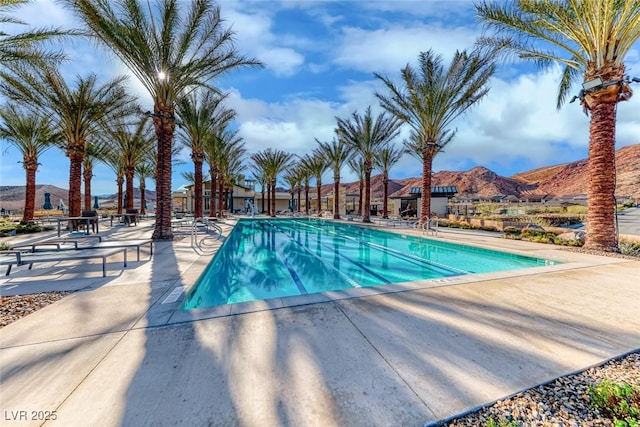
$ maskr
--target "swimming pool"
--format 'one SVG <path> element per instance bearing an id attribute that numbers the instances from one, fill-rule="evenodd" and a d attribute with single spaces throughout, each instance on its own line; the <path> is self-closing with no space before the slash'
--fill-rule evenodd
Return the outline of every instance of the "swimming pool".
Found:
<path id="1" fill-rule="evenodd" d="M 182 304 L 184 310 L 297 295 L 303 295 L 351 288 L 376 286 L 420 280 L 548 265 L 546 260 L 456 244 L 413 236 L 407 236 L 370 228 L 317 219 L 255 219 L 239 221 L 225 241 Z"/>

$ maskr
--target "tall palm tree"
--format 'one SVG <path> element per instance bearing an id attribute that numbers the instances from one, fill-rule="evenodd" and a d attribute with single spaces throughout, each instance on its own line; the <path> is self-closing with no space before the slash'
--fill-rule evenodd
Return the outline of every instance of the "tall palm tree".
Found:
<path id="1" fill-rule="evenodd" d="M 265 204 L 265 195 L 266 181 L 266 177 L 263 171 L 258 168 L 255 164 L 251 165 L 253 171 L 251 175 L 256 182 L 260 184 L 261 192 L 261 213 L 265 212 L 264 208 Z"/>
<path id="2" fill-rule="evenodd" d="M 499 47 L 503 52 L 514 53 L 523 59 L 532 60 L 539 65 L 561 64 L 564 68 L 560 84 L 557 102 L 558 108 L 565 102 L 573 83 L 582 80 L 590 83 L 587 90 L 581 91 L 579 98 L 586 112 L 590 114 L 588 210 L 587 217 L 587 236 L 585 247 L 608 251 L 618 251 L 615 224 L 615 144 L 616 106 L 618 102 L 628 100 L 632 94 L 629 84 L 629 79 L 625 77 L 625 58 L 640 36 L 640 0 L 619 1 L 611 0 L 534 0 L 516 2 L 479 2 L 476 7 L 479 18 L 485 25 L 486 29 L 494 31 L 494 36 L 480 39 L 479 44 Z"/>
<path id="3" fill-rule="evenodd" d="M 154 137 L 150 120 L 146 117 L 133 119 L 130 117 L 126 117 L 113 121 L 107 124 L 106 135 L 109 139 L 111 149 L 118 153 L 122 160 L 121 165 L 123 171 L 126 184 L 126 206 L 123 208 L 127 210 L 134 208 L 134 180 L 136 172 L 136 165 L 145 161 L 154 150 Z"/>
<path id="4" fill-rule="evenodd" d="M 489 92 L 488 81 L 495 71 L 494 56 L 489 52 L 477 50 L 470 53 L 463 51 L 456 51 L 448 68 L 443 65 L 443 57 L 429 50 L 420 53 L 418 58 L 419 66 L 417 70 L 408 65 L 401 70 L 402 86 L 396 85 L 388 78 L 376 73 L 374 75 L 383 81 L 388 90 L 388 95 L 376 93 L 381 105 L 388 111 L 411 127 L 412 131 L 412 143 L 416 143 L 421 156 L 422 164 L 421 223 L 428 221 L 431 213 L 431 179 L 433 159 L 438 152 L 442 151 L 444 143 L 439 137 L 444 137 L 451 141 L 456 132 L 449 129 L 455 119 L 464 113 Z"/>
<path id="5" fill-rule="evenodd" d="M 58 28 L 42 28 L 12 35 L 0 30 L 0 66 L 6 66 L 10 67 L 16 63 L 23 63 L 27 62 L 32 64 L 39 63 L 43 61 L 57 61 L 65 58 L 61 52 L 53 52 L 44 50 L 41 45 L 53 38 L 57 38 L 61 36 L 77 34 L 75 31 L 62 30 Z M 13 10 L 30 2 L 30 0 L 0 0 L 0 25 L 13 24 L 26 25 L 26 23 L 8 14 Z"/>
<path id="6" fill-rule="evenodd" d="M 354 156 L 349 159 L 347 163 L 349 167 L 356 175 L 358 177 L 359 189 L 358 205 L 357 214 L 358 216 L 362 215 L 363 206 L 365 182 L 364 163 L 361 156 Z"/>
<path id="7" fill-rule="evenodd" d="M 199 86 L 209 87 L 214 78 L 227 71 L 243 66 L 260 66 L 258 61 L 240 56 L 233 45 L 233 31 L 224 28 L 219 7 L 211 0 L 203 0 L 187 3 L 176 0 L 155 0 L 156 9 L 152 10 L 149 1 L 135 0 L 61 0 L 76 12 L 99 41 L 116 54 L 140 81 L 152 97 L 154 104 L 152 116 L 158 143 L 157 155 L 158 173 L 156 178 L 157 206 L 155 228 L 153 234 L 153 240 L 172 240 L 171 211 L 172 142 L 176 124 L 174 109 L 178 97 Z"/>
<path id="8" fill-rule="evenodd" d="M 92 202 L 91 183 L 93 176 L 93 168 L 96 161 L 104 157 L 108 149 L 107 144 L 101 143 L 96 140 L 86 143 L 85 157 L 84 157 L 82 165 L 82 171 L 84 186 L 84 210 L 92 210 Z"/>
<path id="9" fill-rule="evenodd" d="M 276 215 L 276 185 L 278 176 L 284 171 L 291 166 L 294 155 L 278 149 L 266 148 L 268 149 L 253 154 L 251 158 L 255 166 L 264 169 L 267 185 L 267 191 L 270 196 L 269 210 L 268 214 L 274 218 Z"/>
<path id="10" fill-rule="evenodd" d="M 323 155 L 315 149 L 311 154 L 307 154 L 300 158 L 300 164 L 314 177 L 316 186 L 317 198 L 317 209 L 318 215 L 321 211 L 321 196 L 322 176 L 329 166 L 327 159 Z"/>
<path id="11" fill-rule="evenodd" d="M 295 203 L 295 196 L 296 192 L 300 187 L 301 180 L 299 175 L 298 170 L 297 164 L 293 164 L 284 174 L 283 178 L 289 187 L 289 191 L 291 195 L 290 203 L 290 207 L 293 212 Z"/>
<path id="12" fill-rule="evenodd" d="M 0 109 L 0 137 L 5 139 L 22 153 L 23 159 L 22 163 L 26 174 L 26 190 L 22 221 L 23 225 L 33 220 L 35 207 L 36 177 L 39 156 L 52 146 L 56 144 L 61 140 L 61 135 L 55 129 L 50 116 L 43 116 L 20 109 L 16 104 L 9 104 Z"/>
<path id="13" fill-rule="evenodd" d="M 203 216 L 203 164 L 205 160 L 204 146 L 207 140 L 216 129 L 225 128 L 236 115 L 234 111 L 223 106 L 226 95 L 220 95 L 211 91 L 200 90 L 183 96 L 177 99 L 176 110 L 182 124 L 178 131 L 178 139 L 183 145 L 191 150 L 191 158 L 194 164 L 194 214 L 197 219 Z"/>
<path id="14" fill-rule="evenodd" d="M 86 77 L 78 76 L 73 88 L 67 84 L 58 69 L 48 66 L 33 68 L 16 66 L 13 73 L 0 73 L 0 92 L 14 101 L 37 108 L 44 113 L 55 117 L 65 138 L 65 151 L 70 160 L 69 185 L 69 216 L 80 216 L 81 204 L 82 163 L 85 156 L 87 141 L 99 133 L 101 123 L 107 122 L 114 117 L 127 115 L 133 107 L 133 98 L 126 93 L 124 87 L 125 77 L 120 76 L 100 85 L 95 74 L 91 74 Z"/>
<path id="15" fill-rule="evenodd" d="M 383 218 L 388 218 L 388 194 L 389 172 L 392 166 L 396 164 L 402 157 L 405 153 L 405 150 L 394 145 L 390 145 L 380 150 L 380 151 L 374 162 L 375 167 L 381 170 L 382 174 L 383 190 Z"/>
<path id="16" fill-rule="evenodd" d="M 233 154 L 234 150 L 239 151 L 237 155 L 244 155 L 245 150 L 243 140 L 238 134 L 237 130 L 229 130 L 226 125 L 222 127 L 216 127 L 212 132 L 208 133 L 202 148 L 207 162 L 209 166 L 209 172 L 211 177 L 210 190 L 210 206 L 211 216 L 220 216 L 222 212 L 222 192 L 218 191 L 220 187 L 220 183 L 224 183 L 221 171 L 225 168 L 223 163 L 227 162 L 226 155 Z"/>
<path id="17" fill-rule="evenodd" d="M 123 184 L 124 182 L 124 173 L 123 158 L 117 150 L 109 150 L 101 159 L 101 161 L 111 168 L 116 175 L 117 195 L 117 205 L 116 207 L 118 215 L 122 213 Z"/>
<path id="18" fill-rule="evenodd" d="M 140 192 L 140 215 L 146 215 L 146 180 L 147 178 L 155 176 L 155 172 L 150 161 L 146 160 L 142 162 L 135 165 L 135 170 L 138 176 Z"/>
<path id="19" fill-rule="evenodd" d="M 225 130 L 219 137 L 221 148 L 217 162 L 218 171 L 217 188 L 219 207 L 218 214 L 222 217 L 222 211 L 230 208 L 228 205 L 229 199 L 228 195 L 232 188 L 238 181 L 238 177 L 242 172 L 244 168 L 244 158 L 246 154 L 246 149 L 242 137 L 238 136 L 236 131 Z"/>
<path id="20" fill-rule="evenodd" d="M 339 204 L 340 176 L 340 172 L 345 163 L 349 160 L 352 154 L 351 147 L 345 143 L 342 139 L 334 138 L 331 143 L 320 141 L 316 139 L 318 146 L 317 152 L 328 161 L 328 165 L 333 171 L 334 188 L 333 219 L 340 219 Z"/>
<path id="21" fill-rule="evenodd" d="M 343 119 L 337 118 L 338 122 L 336 131 L 339 138 L 344 140 L 352 149 L 356 153 L 362 158 L 364 168 L 365 188 L 363 208 L 363 222 L 371 222 L 370 217 L 370 199 L 371 173 L 373 169 L 374 158 L 381 149 L 398 135 L 402 121 L 397 118 L 382 112 L 374 120 L 371 110 L 369 106 L 362 117 L 355 112 L 347 119 Z"/>

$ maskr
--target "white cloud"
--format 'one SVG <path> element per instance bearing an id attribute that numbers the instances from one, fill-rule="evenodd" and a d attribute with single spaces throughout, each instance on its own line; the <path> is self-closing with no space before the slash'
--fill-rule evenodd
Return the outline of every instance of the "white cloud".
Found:
<path id="1" fill-rule="evenodd" d="M 437 53 L 443 55 L 446 61 L 450 59 L 455 51 L 471 47 L 475 41 L 476 33 L 464 27 L 460 28 L 444 28 L 437 24 L 431 25 L 419 24 L 413 27 L 395 26 L 373 30 L 351 27 L 343 27 L 341 40 L 336 48 L 333 62 L 341 66 L 365 72 L 379 72 L 385 74 L 391 73 L 398 74 L 407 63 L 414 63 L 420 52 L 432 49 Z"/>

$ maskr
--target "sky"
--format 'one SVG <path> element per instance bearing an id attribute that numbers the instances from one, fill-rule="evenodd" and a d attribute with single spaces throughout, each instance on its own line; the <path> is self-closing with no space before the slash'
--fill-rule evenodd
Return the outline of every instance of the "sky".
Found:
<path id="1" fill-rule="evenodd" d="M 329 141 L 333 140 L 337 118 L 346 118 L 356 111 L 362 114 L 370 105 L 375 115 L 382 111 L 374 92 L 386 93 L 382 82 L 373 75 L 374 71 L 399 83 L 400 70 L 408 64 L 415 67 L 419 53 L 430 49 L 442 55 L 447 65 L 456 50 L 470 49 L 482 31 L 471 0 L 419 0 L 406 1 L 220 0 L 222 16 L 234 31 L 237 49 L 242 55 L 259 59 L 265 67 L 232 71 L 217 78 L 214 85 L 229 93 L 227 105 L 238 113 L 235 124 L 250 154 L 270 147 L 282 149 L 297 155 L 304 155 L 316 147 L 315 139 Z M 456 137 L 434 160 L 434 171 L 464 171 L 483 165 L 504 177 L 531 169 L 587 158 L 589 121 L 578 102 L 555 109 L 561 68 L 538 69 L 521 62 L 500 63 L 491 81 L 489 94 L 466 114 L 455 121 Z M 70 59 L 61 69 L 68 82 L 94 71 L 103 81 L 119 74 L 131 74 L 110 53 L 85 40 L 69 40 L 61 47 Z M 19 10 L 19 17 L 33 26 L 77 27 L 81 24 L 71 13 L 52 0 L 38 0 Z M 616 148 L 640 143 L 640 84 L 633 87 L 638 94 L 618 106 Z M 50 184 L 67 189 L 69 162 L 62 150 L 54 148 L 43 154 L 36 179 L 37 184 Z M 25 185 L 20 152 L 3 141 L 0 168 L 1 185 Z M 107 166 L 99 164 L 94 169 L 91 193 L 99 195 L 116 193 L 115 174 Z M 389 172 L 392 179 L 419 177 L 422 169 L 420 161 L 406 154 Z M 186 163 L 174 167 L 172 189 L 187 183 L 179 172 L 193 170 L 188 151 L 184 149 L 180 156 Z M 627 56 L 627 74 L 640 78 L 640 43 L 636 43 Z M 150 97 L 132 75 L 128 89 L 139 96 L 144 109 L 153 109 Z M 356 181 L 355 175 L 345 166 L 341 175 L 342 182 Z M 409 135 L 406 126 L 393 144 L 400 144 Z M 323 177 L 323 183 L 333 182 L 329 170 Z M 248 160 L 246 172 L 250 176 L 251 170 Z M 147 182 L 147 188 L 154 188 L 154 182 Z"/>

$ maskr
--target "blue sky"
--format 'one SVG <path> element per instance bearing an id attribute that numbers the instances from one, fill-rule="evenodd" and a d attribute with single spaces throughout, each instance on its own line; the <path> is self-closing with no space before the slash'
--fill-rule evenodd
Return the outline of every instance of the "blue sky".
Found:
<path id="1" fill-rule="evenodd" d="M 355 111 L 362 112 L 370 105 L 377 114 L 380 108 L 374 93 L 385 89 L 372 73 L 377 72 L 398 80 L 401 68 L 408 63 L 415 65 L 419 52 L 431 49 L 443 55 L 447 64 L 456 49 L 470 48 L 481 31 L 470 0 L 374 1 L 321 1 L 221 0 L 222 15 L 236 33 L 237 48 L 243 55 L 257 58 L 265 64 L 265 68 L 237 71 L 221 76 L 215 84 L 230 93 L 227 105 L 237 111 L 237 126 L 249 153 L 275 146 L 301 156 L 315 147 L 315 138 L 326 142 L 332 139 L 337 117 L 346 117 Z M 467 170 L 476 166 L 485 166 L 504 176 L 547 165 L 569 162 L 587 157 L 589 120 L 577 103 L 565 105 L 559 112 L 555 108 L 560 68 L 540 70 L 524 64 L 512 63 L 500 65 L 485 99 L 454 124 L 458 135 L 434 161 L 434 170 Z M 101 51 L 88 41 L 68 41 L 63 48 L 71 60 L 63 67 L 69 82 L 78 74 L 93 72 L 105 78 L 129 72 L 105 51 Z M 35 26 L 78 26 L 78 20 L 52 0 L 39 0 L 19 11 L 20 18 Z M 618 106 L 617 147 L 640 143 L 640 85 L 635 85 L 636 96 Z M 60 149 L 51 149 L 40 160 L 37 183 L 68 188 L 68 159 Z M 19 151 L 3 142 L 0 170 L 3 185 L 25 185 Z M 115 193 L 115 175 L 107 166 L 95 167 L 92 194 Z M 391 178 L 420 177 L 421 164 L 408 154 L 391 171 Z M 638 42 L 627 56 L 627 72 L 640 78 L 640 46 Z M 179 172 L 193 169 L 186 150 L 180 155 L 187 163 L 174 169 L 173 189 L 185 184 Z M 140 84 L 131 76 L 129 90 L 139 95 L 144 108 L 151 109 L 151 102 Z M 342 181 L 355 181 L 354 175 L 346 167 L 342 174 Z M 398 145 L 407 134 L 406 129 L 397 140 Z M 332 182 L 329 171 L 322 182 Z"/>

